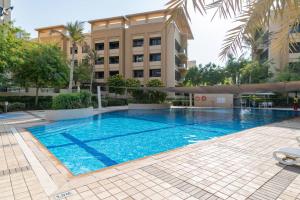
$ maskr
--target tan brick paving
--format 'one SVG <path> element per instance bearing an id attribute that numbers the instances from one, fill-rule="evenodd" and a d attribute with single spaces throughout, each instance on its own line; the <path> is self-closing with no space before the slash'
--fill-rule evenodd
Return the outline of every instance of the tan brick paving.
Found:
<path id="1" fill-rule="evenodd" d="M 200 142 L 183 148 L 131 162 L 82 176 L 72 177 L 66 169 L 53 159 L 52 155 L 40 146 L 29 133 L 21 130 L 22 137 L 59 188 L 53 195 L 47 196 L 31 168 L 26 168 L 30 165 L 7 126 L 0 126 L 0 171 L 11 170 L 10 173 L 0 175 L 0 199 L 54 199 L 54 195 L 69 191 L 71 195 L 63 199 L 69 200 L 84 199 L 138 199 L 150 199 L 157 200 L 164 199 L 179 200 L 186 199 L 190 200 L 197 199 L 230 199 L 234 200 L 251 199 L 300 199 L 300 176 L 298 172 L 291 172 L 279 165 L 272 158 L 272 152 L 276 149 L 283 146 L 298 147 L 295 137 L 300 135 L 300 118 L 244 131 L 212 140 Z M 289 173 L 294 178 L 289 178 L 285 173 Z M 275 178 L 282 174 L 280 181 Z M 22 171 L 22 167 L 28 169 Z"/>

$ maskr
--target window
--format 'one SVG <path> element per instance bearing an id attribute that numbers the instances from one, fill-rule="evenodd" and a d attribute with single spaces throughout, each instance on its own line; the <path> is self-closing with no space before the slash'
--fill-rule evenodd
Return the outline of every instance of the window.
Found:
<path id="1" fill-rule="evenodd" d="M 300 42 L 296 42 L 298 43 L 290 44 L 290 48 L 289 53 L 300 53 Z"/>
<path id="2" fill-rule="evenodd" d="M 144 43 L 144 39 L 134 39 L 133 42 L 133 47 L 142 47 Z"/>
<path id="3" fill-rule="evenodd" d="M 175 71 L 175 79 L 176 81 L 180 81 L 181 79 L 181 74 L 177 71 Z"/>
<path id="4" fill-rule="evenodd" d="M 175 50 L 176 48 L 177 52 L 180 52 L 181 48 L 181 46 L 177 40 L 175 40 Z"/>
<path id="5" fill-rule="evenodd" d="M 78 54 L 78 47 L 76 47 L 75 50 L 75 54 Z M 70 54 L 72 54 L 73 47 L 71 47 L 70 50 Z"/>
<path id="6" fill-rule="evenodd" d="M 152 69 L 148 72 L 150 72 L 150 77 L 160 77 L 161 75 L 161 69 Z"/>
<path id="7" fill-rule="evenodd" d="M 161 45 L 161 37 L 153 37 L 155 38 L 150 38 L 150 46 Z"/>
<path id="8" fill-rule="evenodd" d="M 119 73 L 119 71 L 110 71 L 109 73 L 109 77 L 110 76 L 118 75 Z"/>
<path id="9" fill-rule="evenodd" d="M 95 60 L 95 65 L 103 65 L 104 63 L 104 57 L 100 57 Z"/>
<path id="10" fill-rule="evenodd" d="M 180 57 L 175 56 L 175 62 L 176 66 L 180 66 L 181 62 L 182 61 L 178 58 Z"/>
<path id="11" fill-rule="evenodd" d="M 118 64 L 119 62 L 119 56 L 110 56 L 109 59 L 109 64 Z"/>
<path id="12" fill-rule="evenodd" d="M 299 24 L 295 26 L 294 26 L 290 29 L 290 33 L 300 33 L 300 24 Z"/>
<path id="13" fill-rule="evenodd" d="M 115 41 L 113 42 L 109 42 L 109 48 L 112 49 L 119 49 L 119 41 Z"/>
<path id="14" fill-rule="evenodd" d="M 139 62 L 143 62 L 144 55 L 142 54 L 138 54 L 140 55 L 133 55 L 133 61 L 134 63 Z"/>
<path id="15" fill-rule="evenodd" d="M 156 61 L 161 61 L 161 53 L 152 53 L 154 54 L 150 54 L 150 60 L 151 62 Z"/>
<path id="16" fill-rule="evenodd" d="M 88 45 L 84 45 L 82 48 L 82 53 L 88 53 L 89 49 L 89 46 Z"/>
<path id="17" fill-rule="evenodd" d="M 133 70 L 133 77 L 136 78 L 142 78 L 144 75 L 144 71 L 142 70 Z"/>
<path id="18" fill-rule="evenodd" d="M 95 49 L 96 51 L 100 51 L 104 50 L 104 43 L 95 43 Z"/>
<path id="19" fill-rule="evenodd" d="M 98 79 L 104 79 L 104 72 L 102 71 L 100 72 L 95 72 L 95 78 Z"/>

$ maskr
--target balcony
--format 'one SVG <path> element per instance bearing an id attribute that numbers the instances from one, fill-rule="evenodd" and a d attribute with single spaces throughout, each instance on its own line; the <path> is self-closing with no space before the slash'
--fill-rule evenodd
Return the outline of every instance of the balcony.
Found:
<path id="1" fill-rule="evenodd" d="M 184 71 L 188 69 L 187 68 L 186 64 L 181 64 L 177 65 L 178 69 L 182 71 L 183 69 Z"/>

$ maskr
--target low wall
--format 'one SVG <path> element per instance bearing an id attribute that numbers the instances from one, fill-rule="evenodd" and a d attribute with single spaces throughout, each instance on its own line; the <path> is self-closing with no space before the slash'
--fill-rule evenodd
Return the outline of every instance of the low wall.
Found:
<path id="1" fill-rule="evenodd" d="M 233 95 L 231 94 L 195 94 L 194 97 L 194 106 L 199 107 L 215 107 L 228 108 L 232 108 L 233 106 Z"/>
<path id="2" fill-rule="evenodd" d="M 94 111 L 92 107 L 88 108 L 78 109 L 53 110 L 50 110 L 46 111 L 45 115 L 45 119 L 48 120 L 55 121 L 59 120 L 76 119 L 89 117 L 94 115 Z"/>
<path id="3" fill-rule="evenodd" d="M 129 104 L 128 107 L 128 109 L 144 109 L 148 110 L 163 109 L 168 109 L 172 106 L 169 104 Z"/>

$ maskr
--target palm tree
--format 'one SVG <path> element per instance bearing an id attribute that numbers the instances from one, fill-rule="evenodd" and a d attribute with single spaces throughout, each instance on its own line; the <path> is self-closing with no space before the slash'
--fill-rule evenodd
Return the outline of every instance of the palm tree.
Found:
<path id="1" fill-rule="evenodd" d="M 78 47 L 78 44 L 82 43 L 82 42 L 84 39 L 84 33 L 83 35 L 84 27 L 84 22 L 75 21 L 74 23 L 67 23 L 66 28 L 66 33 L 64 33 L 60 31 L 51 31 L 60 33 L 63 37 L 69 39 L 71 43 L 71 58 L 70 67 L 69 84 L 69 88 L 68 86 L 69 91 L 72 91 L 73 83 L 74 66 L 75 62 L 75 51 Z"/>
<path id="2" fill-rule="evenodd" d="M 282 22 L 278 32 L 273 33 L 271 38 L 274 42 L 274 47 L 275 45 L 279 51 L 287 51 L 284 47 L 289 46 L 290 41 L 293 45 L 295 43 L 295 39 L 288 35 L 288 31 L 290 27 L 297 27 L 300 23 L 300 0 L 209 0 L 169 0 L 167 5 L 173 18 L 177 16 L 179 12 L 185 12 L 189 18 L 188 11 L 188 4 L 190 1 L 196 11 L 197 9 L 203 16 L 208 9 L 216 9 L 214 16 L 218 15 L 222 18 L 228 19 L 229 18 L 234 19 L 237 25 L 233 28 L 229 30 L 224 40 L 220 54 L 220 57 L 224 59 L 231 54 L 237 54 L 242 48 L 244 38 L 254 37 L 257 30 L 268 27 L 270 21 L 275 21 L 279 20 Z"/>
<path id="3" fill-rule="evenodd" d="M 95 64 L 96 60 L 100 57 L 99 56 L 96 50 L 94 49 L 89 48 L 88 51 L 87 57 L 86 57 L 90 66 L 91 70 L 89 71 L 91 71 L 90 78 L 90 92 L 92 92 L 92 85 L 94 80 L 95 68 Z"/>

